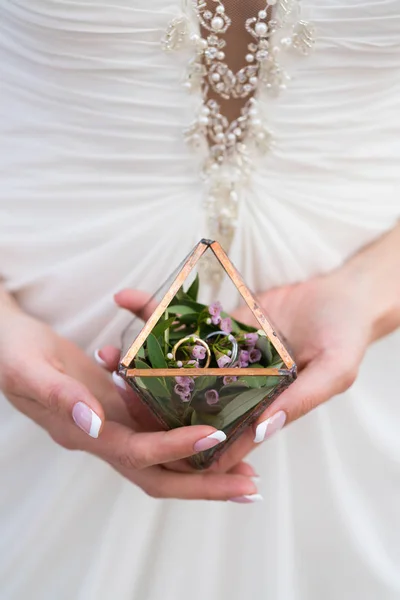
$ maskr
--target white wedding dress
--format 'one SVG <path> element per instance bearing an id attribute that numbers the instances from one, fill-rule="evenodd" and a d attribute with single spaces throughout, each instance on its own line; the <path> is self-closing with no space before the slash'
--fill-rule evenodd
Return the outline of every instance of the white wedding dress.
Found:
<path id="1" fill-rule="evenodd" d="M 257 505 L 153 500 L 94 457 L 61 449 L 45 433 L 1 398 L 0 408 L 0 600 L 244 600 L 398 600 L 400 596 L 400 370 L 400 333 L 395 334 L 370 347 L 355 386 L 260 446 L 250 459 L 263 479 L 259 489 L 266 499 Z M 203 204 L 210 178 L 201 174 L 205 149 L 188 149 L 182 133 L 193 121 L 201 104 L 199 91 L 188 92 L 185 71 L 194 53 L 192 41 L 166 53 L 164 35 L 173 18 L 172 37 L 193 20 L 193 5 L 179 0 L 1 0 L 0 13 L 0 278 L 26 311 L 47 322 L 90 352 L 105 343 L 117 343 L 126 318 L 113 305 L 111 294 L 127 285 L 153 291 L 201 237 L 208 236 L 213 216 Z M 338 266 L 353 253 L 394 226 L 400 216 L 400 0 L 303 0 L 301 18 L 313 24 L 316 44 L 309 56 L 282 49 L 282 63 L 291 79 L 278 95 L 259 94 L 263 125 L 273 134 L 274 146 L 266 153 L 252 149 L 252 170 L 245 185 L 238 184 L 238 221 L 229 254 L 250 286 L 257 290 L 304 279 Z M 263 3 L 248 0 L 256 15 Z"/>

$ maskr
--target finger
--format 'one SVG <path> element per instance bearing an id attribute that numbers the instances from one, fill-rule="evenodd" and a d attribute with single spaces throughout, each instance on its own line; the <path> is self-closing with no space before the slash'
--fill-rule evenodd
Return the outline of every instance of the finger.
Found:
<path id="1" fill-rule="evenodd" d="M 22 396 L 16 396 L 12 394 L 6 394 L 6 395 L 18 411 L 22 413 L 28 417 L 40 426 L 45 428 L 47 422 L 48 412 L 44 407 L 37 402 Z"/>
<path id="2" fill-rule="evenodd" d="M 158 303 L 153 299 L 151 295 L 145 292 L 137 290 L 126 289 L 115 294 L 114 299 L 117 304 L 122 308 L 129 310 L 141 319 L 145 321 L 148 320 L 151 315 L 154 311 Z"/>
<path id="3" fill-rule="evenodd" d="M 140 470 L 155 465 L 170 462 L 188 457 L 194 454 L 217 445 L 224 441 L 226 437 L 224 433 L 209 426 L 196 426 L 184 427 L 168 431 L 137 433 L 131 429 L 117 423 L 109 421 L 104 424 L 101 437 L 95 442 L 86 438 L 81 440 L 81 449 L 95 453 L 103 459 L 131 470 Z"/>
<path id="4" fill-rule="evenodd" d="M 31 363 L 30 370 L 25 372 L 23 381 L 14 394 L 34 400 L 47 410 L 68 422 L 73 422 L 90 437 L 97 438 L 101 431 L 104 420 L 104 414 L 103 407 L 84 385 L 47 364 L 34 367 Z"/>
<path id="5" fill-rule="evenodd" d="M 165 463 L 163 466 L 164 468 L 175 472 L 186 473 L 197 473 L 199 469 L 197 469 L 190 464 L 188 460 L 184 459 L 184 460 L 169 462 L 171 463 Z"/>
<path id="6" fill-rule="evenodd" d="M 238 474 L 259 480 L 259 477 L 252 466 L 248 463 L 243 461 L 239 461 L 235 464 L 231 465 L 229 460 L 229 469 L 223 468 L 218 468 L 217 463 L 203 471 L 205 472 Z M 199 471 L 191 466 L 188 461 L 177 461 L 163 465 L 165 466 L 163 467 L 176 472 L 187 473 L 196 473 Z"/>
<path id="7" fill-rule="evenodd" d="M 295 382 L 277 398 L 258 420 L 254 426 L 254 442 L 259 443 L 269 438 L 287 424 L 301 417 L 322 403 L 350 387 L 356 378 L 356 371 L 349 364 L 321 354 L 319 358 L 309 363 L 305 369 L 301 371 Z"/>
<path id="8" fill-rule="evenodd" d="M 244 461 L 241 461 L 233 467 L 227 472 L 230 474 L 234 474 L 241 475 L 252 478 L 253 479 L 255 483 L 260 479 L 259 477 L 252 466 L 248 463 Z"/>
<path id="9" fill-rule="evenodd" d="M 94 358 L 97 363 L 100 366 L 110 372 L 116 371 L 120 360 L 120 350 L 113 346 L 104 346 L 99 350 L 95 350 L 94 354 Z"/>
<path id="10" fill-rule="evenodd" d="M 158 498 L 170 498 L 192 500 L 232 501 L 242 503 L 251 503 L 263 498 L 258 494 L 256 484 L 248 477 L 238 474 L 217 474 L 205 472 L 190 474 L 173 472 L 160 467 L 154 467 L 141 473 L 136 481 L 150 496 Z M 129 479 L 129 472 L 125 474 Z"/>
<path id="11" fill-rule="evenodd" d="M 140 399 L 133 389 L 127 385 L 124 379 L 115 372 L 113 372 L 112 377 L 115 387 L 123 401 L 130 415 L 137 425 L 139 429 L 146 431 L 159 431 L 161 428 L 160 422 L 156 418 L 150 410 Z"/>

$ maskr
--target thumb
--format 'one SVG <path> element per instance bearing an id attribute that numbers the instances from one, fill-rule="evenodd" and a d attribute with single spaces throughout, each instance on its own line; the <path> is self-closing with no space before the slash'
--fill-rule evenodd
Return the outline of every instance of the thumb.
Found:
<path id="1" fill-rule="evenodd" d="M 154 311 L 158 303 L 149 293 L 138 290 L 125 289 L 115 294 L 114 298 L 116 303 L 122 308 L 124 308 L 130 311 L 144 321 L 148 320 L 151 315 Z"/>
<path id="2" fill-rule="evenodd" d="M 92 437 L 97 438 L 101 431 L 105 418 L 103 407 L 82 383 L 46 364 L 38 368 L 33 369 L 25 380 L 25 391 L 24 395 L 35 401 L 52 413 L 67 421 L 73 420 L 78 427 Z"/>
<path id="3" fill-rule="evenodd" d="M 346 363 L 343 358 L 331 357 L 322 355 L 311 362 L 299 373 L 297 380 L 275 400 L 259 418 L 253 427 L 255 435 L 254 442 L 258 443 L 265 440 L 283 426 L 303 416 L 324 402 L 348 389 L 353 383 L 357 374 L 357 369 L 353 362 Z"/>

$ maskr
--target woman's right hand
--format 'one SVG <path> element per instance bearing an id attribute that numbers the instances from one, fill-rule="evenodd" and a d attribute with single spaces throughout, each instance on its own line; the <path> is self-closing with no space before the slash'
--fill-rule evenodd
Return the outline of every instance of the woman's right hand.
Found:
<path id="1" fill-rule="evenodd" d="M 141 432 L 141 419 L 150 417 L 138 399 L 136 413 L 128 413 L 109 376 L 74 344 L 58 335 L 46 325 L 22 313 L 18 307 L 6 303 L 0 306 L 0 389 L 15 407 L 46 430 L 56 442 L 67 449 L 87 451 L 106 461 L 122 474 L 153 497 L 245 501 L 247 497 L 258 493 L 252 478 L 255 473 L 249 465 L 241 463 L 226 474 L 175 472 L 165 468 L 164 464 L 187 457 L 222 440 L 221 433 L 209 426 L 194 426 L 168 431 Z"/>

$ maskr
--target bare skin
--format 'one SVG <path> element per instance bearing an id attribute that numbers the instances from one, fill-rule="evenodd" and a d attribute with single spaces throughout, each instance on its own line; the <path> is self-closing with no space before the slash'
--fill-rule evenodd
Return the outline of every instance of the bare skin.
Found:
<path id="1" fill-rule="evenodd" d="M 400 326 L 400 225 L 352 258 L 344 266 L 328 275 L 314 278 L 306 282 L 270 290 L 259 295 L 265 309 L 290 342 L 301 371 L 297 380 L 228 451 L 218 464 L 205 473 L 191 473 L 183 459 L 194 453 L 194 443 L 216 431 L 210 426 L 197 426 L 166 432 L 155 431 L 156 426 L 138 400 L 130 403 L 129 413 L 107 374 L 71 342 L 58 336 L 46 325 L 24 314 L 6 292 L 0 292 L 0 387 L 14 406 L 44 428 L 56 442 L 66 448 L 87 451 L 108 462 L 124 476 L 154 497 L 223 500 L 257 494 L 253 469 L 241 460 L 254 448 L 254 436 L 257 425 L 280 411 L 285 411 L 288 424 L 333 396 L 344 391 L 353 383 L 363 356 L 369 344 Z M 72 409 L 78 401 L 87 404 L 99 417 L 103 425 L 98 439 L 92 438 L 76 426 L 72 418 Z M 137 312 L 143 307 L 144 297 L 141 292 L 123 291 L 115 298 L 121 307 Z M 101 350 L 100 355 L 109 370 L 115 369 L 115 350 L 109 347 Z M 31 358 L 21 371 L 19 358 L 28 354 Z"/>

